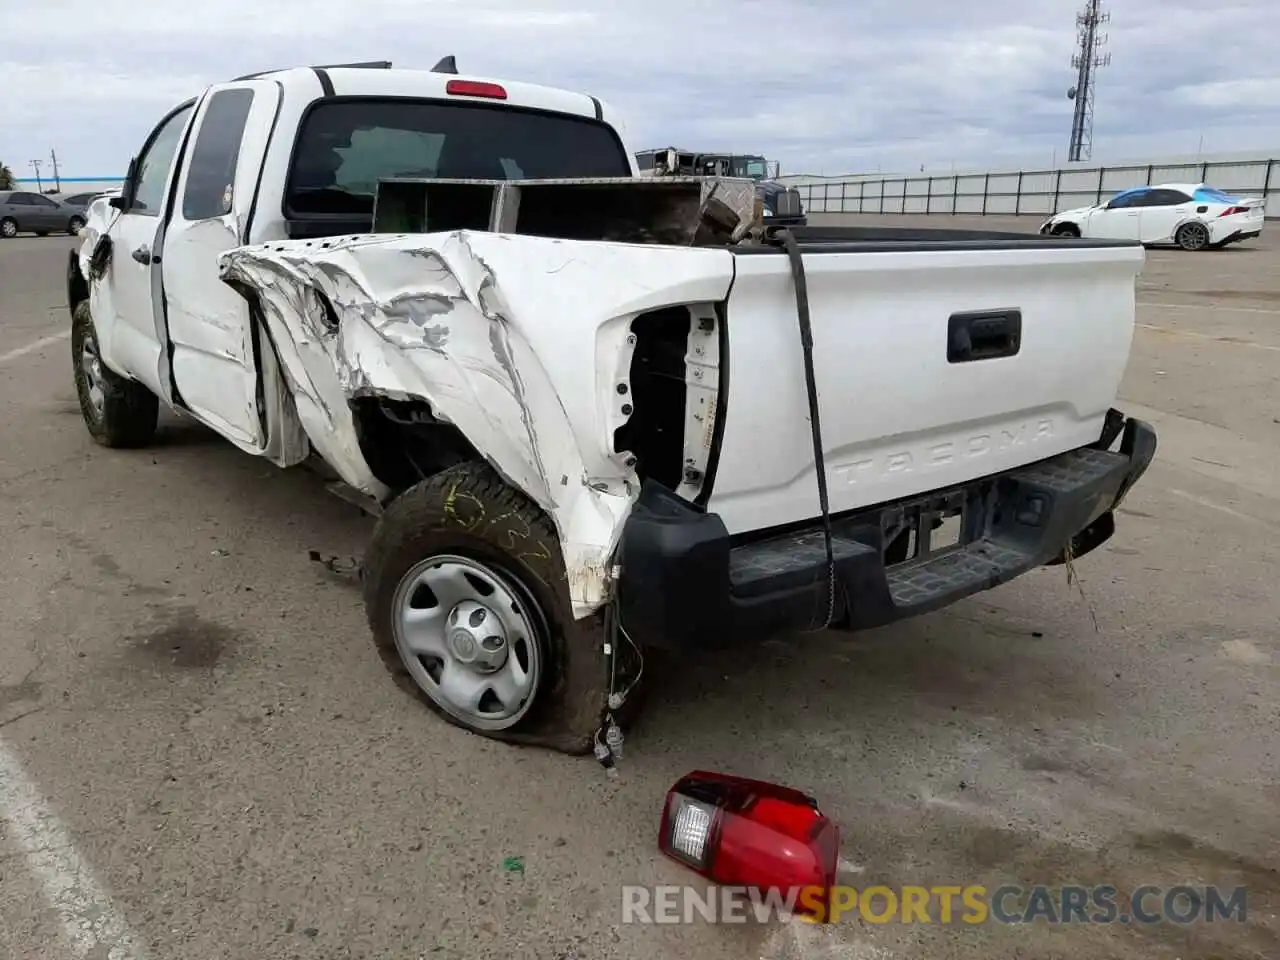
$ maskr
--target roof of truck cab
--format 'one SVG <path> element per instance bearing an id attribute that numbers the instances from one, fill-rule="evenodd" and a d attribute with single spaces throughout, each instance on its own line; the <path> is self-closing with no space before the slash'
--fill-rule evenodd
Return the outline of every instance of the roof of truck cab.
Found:
<path id="1" fill-rule="evenodd" d="M 255 79 L 276 79 L 286 86 L 314 91 L 315 96 L 425 97 L 546 110 L 596 119 L 606 119 L 607 107 L 589 94 L 523 82 L 472 75 L 440 73 L 427 70 L 338 67 L 327 68 L 297 67 L 258 74 Z M 498 84 L 506 90 L 506 100 L 449 95 L 446 88 L 452 80 Z"/>

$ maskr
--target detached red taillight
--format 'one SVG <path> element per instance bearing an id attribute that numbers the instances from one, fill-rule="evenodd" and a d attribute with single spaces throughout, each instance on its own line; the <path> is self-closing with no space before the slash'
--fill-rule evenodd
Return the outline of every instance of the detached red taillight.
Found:
<path id="1" fill-rule="evenodd" d="M 1224 217 L 1239 214 L 1245 214 L 1249 212 L 1251 208 L 1243 206 L 1232 206 L 1224 211 L 1219 217 Z"/>
<path id="2" fill-rule="evenodd" d="M 659 845 L 662 852 L 717 884 L 778 891 L 794 904 L 793 911 L 827 918 L 831 891 L 835 884 L 839 841 L 838 827 L 819 811 L 816 800 L 798 791 L 765 782 L 697 770 L 680 779 L 669 791 L 661 822 Z"/>
<path id="3" fill-rule="evenodd" d="M 479 97 L 483 98 L 503 100 L 507 99 L 507 93 L 504 87 L 496 83 L 462 80 L 449 80 L 446 85 L 446 93 L 449 95 Z"/>

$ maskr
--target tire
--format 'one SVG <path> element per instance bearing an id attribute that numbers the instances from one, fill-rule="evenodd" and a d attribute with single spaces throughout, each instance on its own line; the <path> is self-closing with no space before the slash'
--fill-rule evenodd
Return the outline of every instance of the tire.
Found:
<path id="1" fill-rule="evenodd" d="M 1201 223 L 1197 222 L 1185 223 L 1175 234 L 1175 240 L 1180 248 L 1187 251 L 1200 251 L 1208 248 L 1210 244 L 1210 235 L 1208 229 Z"/>
<path id="2" fill-rule="evenodd" d="M 149 390 L 140 384 L 117 375 L 102 362 L 88 301 L 82 301 L 73 312 L 71 343 L 75 384 L 82 414 L 90 434 L 97 443 L 108 448 L 136 448 L 146 446 L 153 438 L 158 425 L 159 399 Z"/>
<path id="3" fill-rule="evenodd" d="M 1079 228 L 1075 225 L 1070 223 L 1057 226 L 1053 231 L 1054 235 L 1063 237 L 1078 238 L 1081 236 Z"/>
<path id="4" fill-rule="evenodd" d="M 0 237 L 11 239 L 17 236 L 18 232 L 18 225 L 16 221 L 7 217 L 0 220 Z"/>
<path id="5" fill-rule="evenodd" d="M 85 220 L 78 216 L 73 216 L 68 223 L 68 233 L 73 236 L 77 235 L 81 229 L 85 226 Z"/>
<path id="6" fill-rule="evenodd" d="M 523 494 L 506 484 L 486 463 L 467 462 L 448 469 L 411 487 L 386 508 L 376 526 L 362 567 L 363 597 L 373 642 L 383 662 L 398 684 L 451 724 L 495 740 L 547 748 L 576 755 L 589 752 L 607 714 L 610 662 L 603 649 L 607 618 L 602 611 L 577 621 L 572 615 L 567 578 L 556 531 L 546 514 Z M 484 711 L 485 704 L 504 700 L 500 686 L 513 662 L 522 669 L 528 688 L 505 697 L 505 711 Z M 417 654 L 408 649 L 410 632 L 401 626 L 414 610 L 429 620 L 417 637 L 434 650 Z M 486 690 L 464 708 L 448 689 Z M 490 673 L 479 672 L 475 663 L 491 656 Z M 435 587 L 414 587 L 421 577 L 435 581 Z M 476 588 L 481 584 L 493 589 L 488 595 Z M 625 706 L 639 700 L 634 691 Z M 494 622 L 494 636 L 484 636 Z M 485 609 L 477 618 L 476 603 Z"/>

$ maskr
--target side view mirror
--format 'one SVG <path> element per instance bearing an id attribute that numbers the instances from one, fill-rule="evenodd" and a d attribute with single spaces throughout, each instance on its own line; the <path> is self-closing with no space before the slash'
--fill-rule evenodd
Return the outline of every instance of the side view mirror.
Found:
<path id="1" fill-rule="evenodd" d="M 119 195 L 111 198 L 108 203 L 111 208 L 121 211 L 127 210 L 131 204 L 132 196 L 136 186 L 136 178 L 138 170 L 138 159 L 136 155 L 129 160 L 121 191 Z"/>

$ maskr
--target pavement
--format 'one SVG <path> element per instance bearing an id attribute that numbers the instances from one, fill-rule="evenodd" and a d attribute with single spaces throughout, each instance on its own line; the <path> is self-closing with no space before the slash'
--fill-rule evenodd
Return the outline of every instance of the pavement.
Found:
<path id="1" fill-rule="evenodd" d="M 393 685 L 370 642 L 355 585 L 309 560 L 308 552 L 358 557 L 372 524 L 305 469 L 282 471 L 243 454 L 193 422 L 168 416 L 153 449 L 121 453 L 94 446 L 83 427 L 72 385 L 63 281 L 69 238 L 0 240 L 0 560 L 7 571 L 0 620 L 0 956 L 33 960 L 262 960 L 266 958 L 437 958 L 879 960 L 1273 958 L 1280 955 L 1280 598 L 1280 482 L 1280 228 L 1258 242 L 1214 253 L 1152 252 L 1138 288 L 1138 325 L 1122 403 L 1160 431 L 1159 458 L 1122 508 L 1116 538 L 1077 564 L 1078 584 L 1047 568 L 933 615 L 864 634 L 789 637 L 734 656 L 700 656 L 660 674 L 614 781 L 589 760 L 499 745 L 448 727 Z M 673 780 L 699 766 L 779 781 L 812 792 L 841 827 L 844 877 L 855 886 L 1050 885 L 1247 888 L 1247 921 L 1035 924 L 883 923 L 852 915 L 837 924 L 624 924 L 622 886 L 699 882 L 655 849 L 660 805 Z M 1004 227 L 998 218 L 861 218 L 862 222 Z"/>

